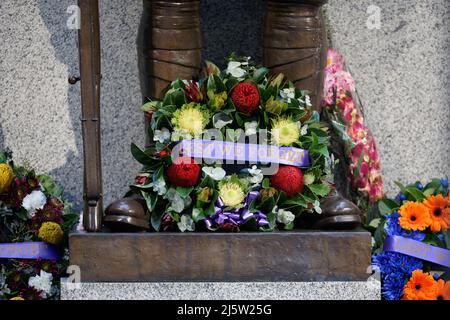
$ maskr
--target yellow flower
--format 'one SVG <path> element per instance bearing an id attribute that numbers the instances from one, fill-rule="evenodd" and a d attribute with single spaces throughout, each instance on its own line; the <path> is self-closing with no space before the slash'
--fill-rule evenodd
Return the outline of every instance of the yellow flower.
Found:
<path id="1" fill-rule="evenodd" d="M 52 222 L 47 222 L 43 223 L 39 230 L 38 236 L 44 241 L 51 244 L 58 245 L 62 242 L 63 236 L 63 232 L 59 224 Z"/>
<path id="2" fill-rule="evenodd" d="M 199 136 L 203 131 L 208 123 L 210 119 L 210 115 L 208 111 L 201 108 L 198 104 L 194 103 L 190 103 L 184 105 L 179 109 L 175 111 L 172 121 L 176 128 L 184 131 L 195 136 Z"/>
<path id="3" fill-rule="evenodd" d="M 209 99 L 209 104 L 212 109 L 212 110 L 216 111 L 220 109 L 225 105 L 227 98 L 227 92 L 225 91 L 219 93 L 215 93 L 213 90 L 209 90 L 207 93 L 207 95 Z"/>
<path id="4" fill-rule="evenodd" d="M 287 117 L 281 117 L 273 121 L 271 133 L 273 142 L 280 146 L 290 146 L 299 139 L 300 135 L 300 130 L 296 122 L 294 122 L 291 118 Z"/>
<path id="5" fill-rule="evenodd" d="M 25 300 L 25 299 L 19 296 L 15 296 L 17 297 L 14 297 L 8 300 Z"/>
<path id="6" fill-rule="evenodd" d="M 219 195 L 225 206 L 230 207 L 235 207 L 239 205 L 244 201 L 245 197 L 245 196 L 244 192 L 242 188 L 238 183 L 234 182 L 224 182 L 219 185 Z"/>
<path id="7" fill-rule="evenodd" d="M 9 165 L 5 163 L 1 163 L 0 166 L 0 194 L 4 192 L 9 186 L 12 183 L 13 179 L 13 171 L 10 165 Z"/>

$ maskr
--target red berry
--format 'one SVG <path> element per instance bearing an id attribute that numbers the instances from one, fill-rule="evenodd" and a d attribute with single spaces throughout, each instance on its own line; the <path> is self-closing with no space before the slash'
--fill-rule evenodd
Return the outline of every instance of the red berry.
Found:
<path id="1" fill-rule="evenodd" d="M 254 85 L 247 82 L 243 82 L 236 85 L 231 94 L 231 98 L 237 110 L 247 115 L 253 114 L 258 108 L 260 102 L 260 98 L 258 88 Z"/>
<path id="2" fill-rule="evenodd" d="M 195 160 L 189 157 L 181 157 L 174 159 L 172 164 L 167 170 L 167 176 L 170 183 L 176 186 L 183 187 L 190 187 L 195 186 L 198 182 L 200 176 L 201 170 L 199 165 L 195 161 Z"/>
<path id="3" fill-rule="evenodd" d="M 301 171 L 298 167 L 290 166 L 284 166 L 280 167 L 277 173 L 271 176 L 270 180 L 271 186 L 281 191 L 285 192 L 288 197 L 292 197 L 303 191 L 304 185 L 304 180 L 303 175 Z"/>

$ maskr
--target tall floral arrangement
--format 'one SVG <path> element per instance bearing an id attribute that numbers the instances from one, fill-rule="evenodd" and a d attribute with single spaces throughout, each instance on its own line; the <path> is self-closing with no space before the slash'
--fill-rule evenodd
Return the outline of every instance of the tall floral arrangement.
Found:
<path id="1" fill-rule="evenodd" d="M 229 58 L 226 70 L 221 70 L 214 64 L 207 61 L 204 70 L 204 77 L 198 81 L 178 80 L 172 82 L 162 101 L 149 101 L 142 108 L 150 121 L 148 131 L 155 144 L 143 150 L 133 144 L 131 149 L 134 156 L 143 166 L 142 172 L 136 177 L 136 183 L 131 187 L 133 191 L 144 198 L 151 213 L 151 223 L 154 229 L 160 231 L 183 231 L 206 230 L 237 231 L 242 229 L 268 231 L 278 229 L 292 229 L 297 218 L 304 212 L 321 212 L 318 200 L 332 192 L 331 166 L 332 162 L 328 149 L 329 138 L 327 126 L 320 121 L 319 114 L 313 111 L 308 92 L 298 89 L 281 74 L 270 77 L 268 68 L 255 66 L 246 58 L 234 57 Z M 209 164 L 190 156 L 176 156 L 172 152 L 180 142 L 204 138 L 212 130 L 231 143 L 243 142 L 247 148 L 251 140 L 260 139 L 256 143 L 278 147 L 306 150 L 308 166 L 282 164 L 275 174 L 264 174 L 264 164 L 257 162 L 230 166 L 220 160 Z M 264 140 L 259 137 L 263 131 L 268 133 Z"/>
<path id="2" fill-rule="evenodd" d="M 383 199 L 378 204 L 382 216 L 374 220 L 370 223 L 374 235 L 375 243 L 373 250 L 373 265 L 381 274 L 383 298 L 389 300 L 450 300 L 450 276 L 448 272 L 450 265 L 450 203 L 448 178 L 434 179 L 429 183 L 425 185 L 419 182 L 405 186 L 398 184 L 402 191 L 393 199 Z"/>
<path id="3" fill-rule="evenodd" d="M 10 153 L 0 151 L 0 291 L 0 299 L 27 300 L 58 299 L 59 295 L 59 285 L 61 276 L 65 274 L 68 263 L 67 240 L 69 230 L 76 224 L 79 215 L 72 212 L 70 203 L 63 199 L 63 189 L 55 183 L 48 175 L 36 175 L 35 171 L 14 164 Z M 24 258 L 6 258 L 2 254 L 14 253 L 19 255 L 31 253 L 29 247 L 20 247 L 21 243 L 33 243 L 42 242 L 48 244 L 62 258 L 58 259 L 45 259 L 38 257 L 34 259 Z"/>
<path id="4" fill-rule="evenodd" d="M 329 49 L 327 56 L 327 64 L 325 71 L 323 102 L 324 109 L 332 124 L 333 128 L 338 134 L 345 146 L 345 157 L 348 164 L 349 176 L 351 185 L 357 192 L 353 197 L 356 203 L 362 205 L 368 202 L 374 203 L 383 198 L 383 184 L 380 169 L 380 162 L 377 150 L 373 136 L 365 123 L 361 107 L 357 102 L 355 98 L 355 82 L 350 73 L 345 70 L 343 57 L 334 49 Z"/>

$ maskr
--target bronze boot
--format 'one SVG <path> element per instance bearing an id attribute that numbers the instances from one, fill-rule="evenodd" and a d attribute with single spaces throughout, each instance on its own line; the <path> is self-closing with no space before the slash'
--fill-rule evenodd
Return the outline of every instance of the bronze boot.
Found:
<path id="1" fill-rule="evenodd" d="M 151 99 L 161 99 L 164 95 L 164 91 L 176 78 L 191 79 L 197 76 L 201 68 L 201 42 L 199 0 L 155 1 L 143 0 L 143 9 L 137 42 L 141 89 L 144 103 Z M 131 196 L 115 201 L 107 208 L 104 223 L 114 231 L 137 231 L 150 229 L 149 224 L 149 215 L 145 200 L 136 196 Z M 152 137 L 147 136 L 146 145 L 152 144 Z"/>
<path id="2" fill-rule="evenodd" d="M 112 203 L 106 208 L 103 221 L 105 226 L 109 227 L 111 231 L 118 232 L 146 231 L 150 229 L 149 221 L 150 219 L 150 215 L 147 208 L 145 200 L 141 197 L 134 195 L 123 198 Z"/>
<path id="3" fill-rule="evenodd" d="M 319 229 L 353 229 L 361 225 L 361 212 L 359 208 L 352 202 L 344 198 L 338 194 L 323 198 L 320 205 L 322 212 L 318 221 L 314 224 L 314 228 Z"/>

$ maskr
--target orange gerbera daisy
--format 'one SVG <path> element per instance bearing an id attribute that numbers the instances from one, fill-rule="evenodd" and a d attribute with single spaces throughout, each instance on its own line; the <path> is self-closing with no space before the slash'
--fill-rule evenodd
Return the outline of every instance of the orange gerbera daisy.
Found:
<path id="1" fill-rule="evenodd" d="M 450 281 L 447 281 L 447 282 L 441 279 L 437 281 L 436 298 L 436 300 L 450 300 Z"/>
<path id="2" fill-rule="evenodd" d="M 434 232 L 440 232 L 442 228 L 445 232 L 450 226 L 450 210 L 447 210 L 447 207 L 449 204 L 446 198 L 443 197 L 442 194 L 436 196 L 432 195 L 427 198 L 423 203 L 429 210 L 430 214 L 431 221 L 431 230 Z"/>
<path id="3" fill-rule="evenodd" d="M 399 223 L 401 227 L 407 230 L 418 230 L 422 231 L 429 227 L 432 222 L 428 208 L 424 205 L 420 203 L 412 202 L 407 202 L 399 208 L 399 212 L 400 216 Z"/>
<path id="4" fill-rule="evenodd" d="M 424 272 L 420 270 L 416 270 L 412 272 L 412 276 L 408 282 L 404 287 L 404 293 L 403 300 L 435 300 L 436 298 L 437 283 L 430 274 Z"/>

